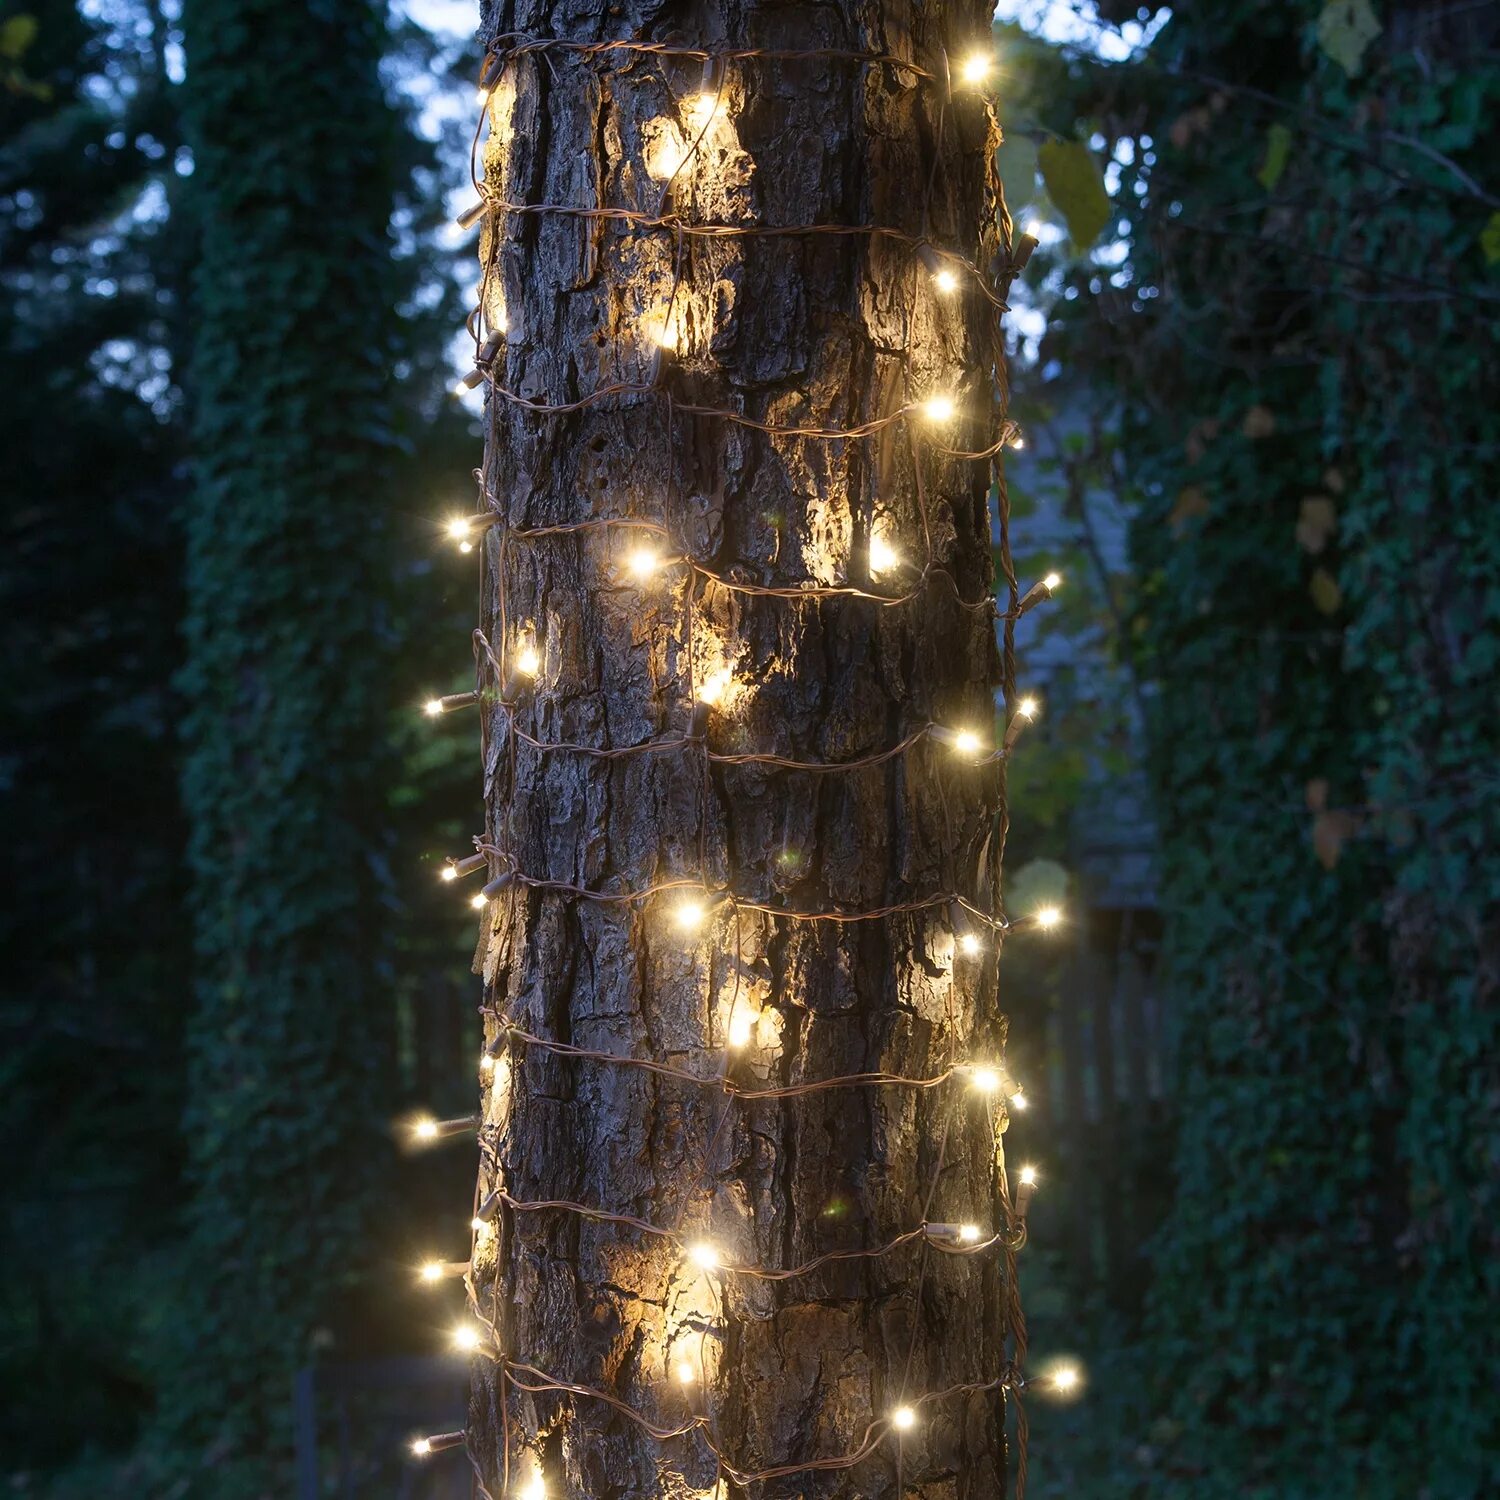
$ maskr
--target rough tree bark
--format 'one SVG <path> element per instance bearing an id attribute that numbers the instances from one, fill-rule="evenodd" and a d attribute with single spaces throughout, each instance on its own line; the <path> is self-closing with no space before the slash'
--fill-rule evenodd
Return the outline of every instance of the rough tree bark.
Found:
<path id="1" fill-rule="evenodd" d="M 794 1473 L 744 1487 L 725 1478 L 701 1431 L 662 1441 L 594 1394 L 525 1391 L 506 1381 L 504 1358 L 610 1395 L 665 1429 L 706 1413 L 707 1432 L 735 1469 L 753 1471 L 849 1452 L 901 1402 L 1002 1374 L 1007 1356 L 999 1250 L 952 1257 L 921 1241 L 782 1281 L 705 1273 L 682 1252 L 710 1240 L 728 1262 L 769 1268 L 885 1243 L 925 1220 L 1000 1225 L 996 1105 L 958 1079 L 920 1088 L 852 1087 L 779 1101 L 736 1100 L 714 1086 L 724 1069 L 748 1088 L 886 1069 L 911 1078 L 1000 1057 L 997 955 L 958 956 L 946 905 L 844 924 L 718 907 L 698 935 L 676 924 L 677 892 L 618 906 L 514 885 L 491 904 L 478 955 L 488 1035 L 501 1059 L 485 1092 L 478 1202 L 567 1200 L 681 1230 L 682 1244 L 563 1209 L 502 1210 L 476 1235 L 472 1287 L 495 1347 L 476 1363 L 468 1441 L 483 1485 L 519 1492 L 539 1464 L 548 1494 L 998 1497 L 1006 1484 L 1003 1397 L 993 1390 L 918 1405 L 918 1422 L 853 1469 Z M 990 465 L 934 451 L 986 448 L 996 436 L 995 311 L 962 272 L 958 295 L 942 297 L 909 243 L 861 236 L 689 238 L 631 223 L 492 213 L 482 234 L 489 314 L 508 323 L 495 384 L 548 405 L 649 380 L 652 336 L 671 306 L 677 345 L 653 390 L 539 415 L 492 393 L 484 475 L 486 503 L 504 517 L 485 535 L 484 632 L 501 661 L 532 640 L 540 669 L 515 698 L 517 730 L 541 740 L 620 748 L 687 731 L 697 686 L 732 675 L 705 743 L 717 750 L 849 761 L 890 747 L 929 720 L 990 734 L 1002 668 L 991 615 L 958 607 L 991 587 Z M 700 744 L 611 760 L 540 751 L 511 735 L 498 672 L 483 668 L 487 841 L 528 877 L 616 893 L 697 878 L 753 902 L 851 913 L 957 892 L 997 911 L 1004 779 L 929 738 L 882 764 L 829 775 L 707 763 Z M 844 59 L 731 62 L 724 109 L 666 203 L 689 222 L 890 225 L 992 266 L 1001 218 L 988 165 L 998 138 L 982 100 L 943 83 L 944 48 L 955 58 L 990 41 L 986 6 L 691 4 L 562 11 L 525 0 L 488 8 L 484 34 L 900 54 L 940 77 Z M 704 86 L 698 62 L 623 53 L 533 52 L 508 63 L 492 101 L 485 192 L 508 201 L 657 210 L 672 139 L 692 136 L 684 104 Z M 848 597 L 809 603 L 730 591 L 678 565 L 642 586 L 620 563 L 641 536 L 608 529 L 522 539 L 515 530 L 623 515 L 662 523 L 681 552 L 742 583 L 911 586 L 929 550 L 952 577 L 891 608 Z M 864 440 L 789 439 L 680 409 L 730 408 L 771 424 L 847 429 L 951 392 L 961 415 L 948 429 L 911 414 Z M 499 1040 L 502 1021 L 549 1041 L 685 1067 L 710 1086 Z M 871 584 L 872 535 L 910 565 Z M 760 1017 L 747 1046 L 725 1050 L 731 1013 Z"/>

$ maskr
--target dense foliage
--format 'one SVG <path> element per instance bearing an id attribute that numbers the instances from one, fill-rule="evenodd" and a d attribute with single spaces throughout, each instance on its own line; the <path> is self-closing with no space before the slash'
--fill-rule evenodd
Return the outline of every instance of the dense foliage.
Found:
<path id="1" fill-rule="evenodd" d="M 176 702 L 169 688 L 181 613 L 180 436 L 175 415 L 178 250 L 162 230 L 179 143 L 161 65 L 161 36 L 149 29 L 121 35 L 82 20 L 71 0 L 48 0 L 0 20 L 0 461 L 4 474 L 0 541 L 1 695 L 0 796 L 5 897 L 0 917 L 0 1147 L 7 1192 L 0 1233 L 0 1450 L 20 1464 L 50 1463 L 83 1446 L 125 1440 L 150 1406 L 149 1345 L 162 1245 L 170 1237 L 179 1176 L 180 1040 L 188 957 L 173 749 Z"/>
<path id="2" fill-rule="evenodd" d="M 1112 66 L 1069 52 L 1032 88 L 1042 132 L 1104 150 L 1126 256 L 1070 270 L 1043 353 L 1116 418 L 1108 466 L 1124 469 L 1138 507 L 1132 531 L 1137 580 L 1129 654 L 1148 689 L 1179 1077 L 1176 1204 L 1157 1235 L 1154 1293 L 1128 1369 L 1150 1373 L 1141 1427 L 1116 1439 L 1148 1471 L 1154 1495 L 1467 1496 L 1494 1491 L 1500 1442 L 1498 1341 L 1485 1310 L 1498 1288 L 1496 1169 L 1500 1156 L 1500 789 L 1494 775 L 1500 526 L 1482 483 L 1497 459 L 1496 352 L 1483 330 L 1500 308 L 1491 119 L 1500 89 L 1495 18 L 1472 7 L 1239 2 L 1171 19 L 1143 59 Z"/>
<path id="3" fill-rule="evenodd" d="M 391 1054 L 379 983 L 389 953 L 380 922 L 388 842 L 377 813 L 384 776 L 379 732 L 389 640 L 378 569 L 394 445 L 388 385 L 394 121 L 378 76 L 384 30 L 374 9 L 199 0 L 187 9 L 185 106 L 199 250 L 193 290 L 192 433 L 194 480 L 188 515 L 185 805 L 188 813 L 199 982 L 189 1041 L 194 1284 L 169 1418 L 213 1448 L 219 1494 L 262 1491 L 272 1456 L 286 1444 L 289 1381 L 334 1293 L 357 1272 L 362 1228 L 386 1153 L 381 1072 Z"/>

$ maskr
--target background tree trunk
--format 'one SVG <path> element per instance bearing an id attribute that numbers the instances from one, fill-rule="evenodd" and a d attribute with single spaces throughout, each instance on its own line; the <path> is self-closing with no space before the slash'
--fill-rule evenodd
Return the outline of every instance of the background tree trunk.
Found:
<path id="1" fill-rule="evenodd" d="M 866 236 L 711 240 L 554 214 L 499 215 L 489 312 L 509 321 L 496 383 L 549 405 L 578 401 L 606 384 L 650 380 L 652 324 L 666 313 L 678 265 L 678 345 L 657 388 L 549 417 L 492 396 L 484 484 L 503 521 L 485 536 L 484 628 L 497 657 L 534 638 L 542 665 L 516 703 L 515 726 L 538 739 L 619 748 L 685 731 L 696 685 L 726 669 L 735 681 L 706 731 L 709 748 L 838 761 L 882 751 L 928 720 L 991 731 L 1001 664 L 990 616 L 961 609 L 941 579 L 896 608 L 841 598 L 808 604 L 731 592 L 676 566 L 641 588 L 620 573 L 631 533 L 515 539 L 510 530 L 622 515 L 664 523 L 677 550 L 747 583 L 866 583 L 872 527 L 919 571 L 928 546 L 968 601 L 992 583 L 988 464 L 941 457 L 930 444 L 982 449 L 994 439 L 994 311 L 964 275 L 958 296 L 938 297 L 910 245 Z M 1006 1359 L 1000 1253 L 952 1258 L 920 1242 L 781 1282 L 702 1272 L 672 1242 L 563 1210 L 504 1212 L 475 1242 L 476 1305 L 510 1359 L 611 1395 L 669 1429 L 704 1411 L 716 1446 L 742 1471 L 844 1454 L 900 1401 L 1001 1374 Z M 843 1089 L 769 1103 L 512 1042 L 485 1097 L 480 1194 L 594 1205 L 714 1242 L 728 1262 L 781 1268 L 888 1241 L 928 1219 L 998 1226 L 998 1155 L 992 1104 L 964 1085 Z M 921 1077 L 1003 1048 L 995 951 L 956 960 L 949 912 L 937 908 L 846 924 L 803 922 L 721 907 L 698 937 L 677 929 L 670 895 L 621 906 L 518 887 L 490 906 L 479 951 L 490 1040 L 499 1017 L 538 1037 L 770 1087 L 880 1069 Z M 527 876 L 617 893 L 683 877 L 790 910 L 866 911 L 953 891 L 997 907 L 1002 776 L 927 740 L 882 765 L 831 776 L 707 764 L 699 746 L 612 761 L 532 749 L 509 738 L 507 709 L 484 704 L 488 838 Z M 895 68 L 840 59 L 730 63 L 723 119 L 711 124 L 669 201 L 690 222 L 894 225 L 990 265 L 997 252 L 992 122 L 981 100 Z M 486 190 L 511 201 L 655 210 L 663 189 L 644 169 L 702 85 L 698 63 L 631 54 L 534 53 L 511 61 L 493 99 Z M 484 1483 L 497 1494 L 540 1464 L 551 1496 L 655 1496 L 714 1490 L 718 1468 L 700 1433 L 660 1442 L 595 1396 L 508 1391 L 500 1362 L 477 1362 L 469 1441 Z M 485 32 L 774 48 L 895 52 L 933 71 L 990 40 L 986 7 L 839 4 L 814 7 L 704 3 L 661 11 L 634 3 L 559 23 L 537 3 L 490 8 Z M 751 1487 L 756 1495 L 999 1496 L 1005 1481 L 1002 1397 L 994 1391 L 924 1404 L 916 1427 L 850 1471 L 795 1474 Z M 905 417 L 865 441 L 797 440 L 674 410 L 674 403 L 733 409 L 772 424 L 851 428 L 937 391 L 954 394 L 962 416 L 944 432 Z M 725 1053 L 729 1014 L 765 1012 L 748 1047 Z M 685 1387 L 672 1374 L 685 1357 L 699 1377 Z"/>

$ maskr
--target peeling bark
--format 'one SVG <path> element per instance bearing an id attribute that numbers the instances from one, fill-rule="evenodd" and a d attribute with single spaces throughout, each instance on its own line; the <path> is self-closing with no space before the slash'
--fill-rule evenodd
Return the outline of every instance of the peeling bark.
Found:
<path id="1" fill-rule="evenodd" d="M 622 515 L 666 523 L 679 550 L 744 583 L 865 584 L 872 528 L 919 566 L 928 545 L 968 600 L 992 586 L 987 464 L 938 457 L 909 418 L 866 440 L 795 440 L 680 411 L 681 404 L 731 408 L 772 423 L 850 428 L 936 391 L 952 392 L 968 414 L 942 440 L 977 449 L 993 438 L 993 310 L 975 291 L 941 299 L 909 246 L 868 236 L 682 240 L 665 231 L 540 214 L 500 216 L 484 238 L 510 330 L 496 382 L 557 405 L 616 381 L 645 381 L 680 257 L 679 340 L 657 388 L 557 417 L 530 413 L 492 397 L 484 483 L 506 521 L 486 535 L 484 630 L 500 657 L 530 631 L 542 665 L 515 705 L 517 727 L 538 739 L 617 748 L 686 731 L 695 684 L 726 668 L 736 683 L 706 730 L 711 748 L 840 761 L 883 750 L 928 720 L 990 729 L 1001 664 L 990 617 L 961 610 L 941 580 L 908 605 L 750 597 L 670 567 L 644 588 L 620 576 L 628 533 L 507 541 L 506 530 Z M 741 1471 L 842 1454 L 903 1399 L 1001 1374 L 1006 1360 L 1000 1256 L 948 1257 L 919 1242 L 780 1282 L 702 1271 L 661 1237 L 551 1209 L 501 1213 L 475 1246 L 475 1303 L 510 1358 L 614 1396 L 668 1429 L 706 1411 L 713 1440 Z M 999 1227 L 998 1160 L 992 1105 L 956 1080 L 937 1088 L 861 1087 L 769 1102 L 512 1044 L 484 1101 L 487 1154 L 478 1193 L 591 1204 L 714 1242 L 727 1261 L 779 1268 L 890 1240 L 928 1219 Z M 1003 1049 L 995 954 L 958 959 L 943 908 L 842 925 L 719 909 L 700 937 L 678 931 L 669 895 L 622 907 L 514 888 L 492 905 L 479 951 L 490 1039 L 499 1016 L 545 1039 L 674 1065 L 751 1086 L 780 1086 L 876 1069 L 920 1077 Z M 616 893 L 682 877 L 787 909 L 866 911 L 953 890 L 998 908 L 1001 772 L 967 765 L 930 739 L 882 765 L 834 775 L 707 764 L 698 747 L 607 761 L 513 744 L 502 704 L 485 704 L 487 838 L 528 875 Z M 983 103 L 883 64 L 755 60 L 729 64 L 719 120 L 670 206 L 696 222 L 889 224 L 990 264 L 997 252 L 987 169 L 996 139 Z M 486 181 L 508 201 L 656 209 L 662 188 L 644 169 L 679 127 L 678 99 L 700 89 L 697 63 L 620 53 L 601 60 L 535 52 L 511 63 L 495 96 Z M 476 1362 L 469 1447 L 487 1489 L 520 1488 L 539 1458 L 550 1497 L 714 1494 L 720 1471 L 700 1433 L 659 1441 L 597 1397 L 509 1391 L 489 1358 Z M 983 6 L 700 4 L 554 10 L 522 0 L 489 11 L 485 33 L 899 53 L 935 70 L 990 34 Z M 1005 1490 L 1004 1406 L 992 1392 L 931 1403 L 911 1433 L 887 1436 L 857 1468 L 722 1487 L 721 1495 L 995 1498 Z M 725 1054 L 729 1015 L 763 1013 L 750 1044 Z"/>

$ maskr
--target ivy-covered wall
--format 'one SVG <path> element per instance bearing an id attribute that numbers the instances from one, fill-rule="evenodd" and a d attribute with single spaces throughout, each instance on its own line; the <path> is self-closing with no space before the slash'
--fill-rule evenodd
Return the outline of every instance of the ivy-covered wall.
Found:
<path id="1" fill-rule="evenodd" d="M 199 236 L 191 381 L 194 478 L 188 517 L 186 781 L 197 936 L 196 1012 L 190 1030 L 189 1139 L 195 1182 L 191 1291 L 166 1419 L 213 1467 L 213 1495 L 270 1493 L 290 1444 L 290 1375 L 338 1323 L 338 1303 L 360 1275 L 362 1228 L 387 1151 L 387 1100 L 376 1072 L 389 1053 L 383 983 L 385 858 L 380 767 L 387 636 L 382 534 L 393 448 L 388 407 L 392 289 L 388 235 L 394 124 L 377 75 L 384 44 L 383 10 L 363 3 L 288 5 L 272 0 L 194 0 L 185 10 L 192 211 Z"/>
<path id="2" fill-rule="evenodd" d="M 1134 531 L 1139 647 L 1154 688 L 1153 738 L 1173 1005 L 1180 1036 L 1176 1207 L 1160 1234 L 1144 1356 L 1156 1377 L 1167 1494 L 1296 1496 L 1479 1496 L 1500 1481 L 1500 1367 L 1492 1306 L 1499 1280 L 1500 780 L 1496 778 L 1500 520 L 1489 493 L 1500 436 L 1491 327 L 1500 309 L 1491 120 L 1500 90 L 1493 21 L 1449 7 L 1236 3 L 1169 24 L 1152 52 L 1152 163 L 1133 213 L 1137 341 L 1124 442 L 1143 500 Z"/>

